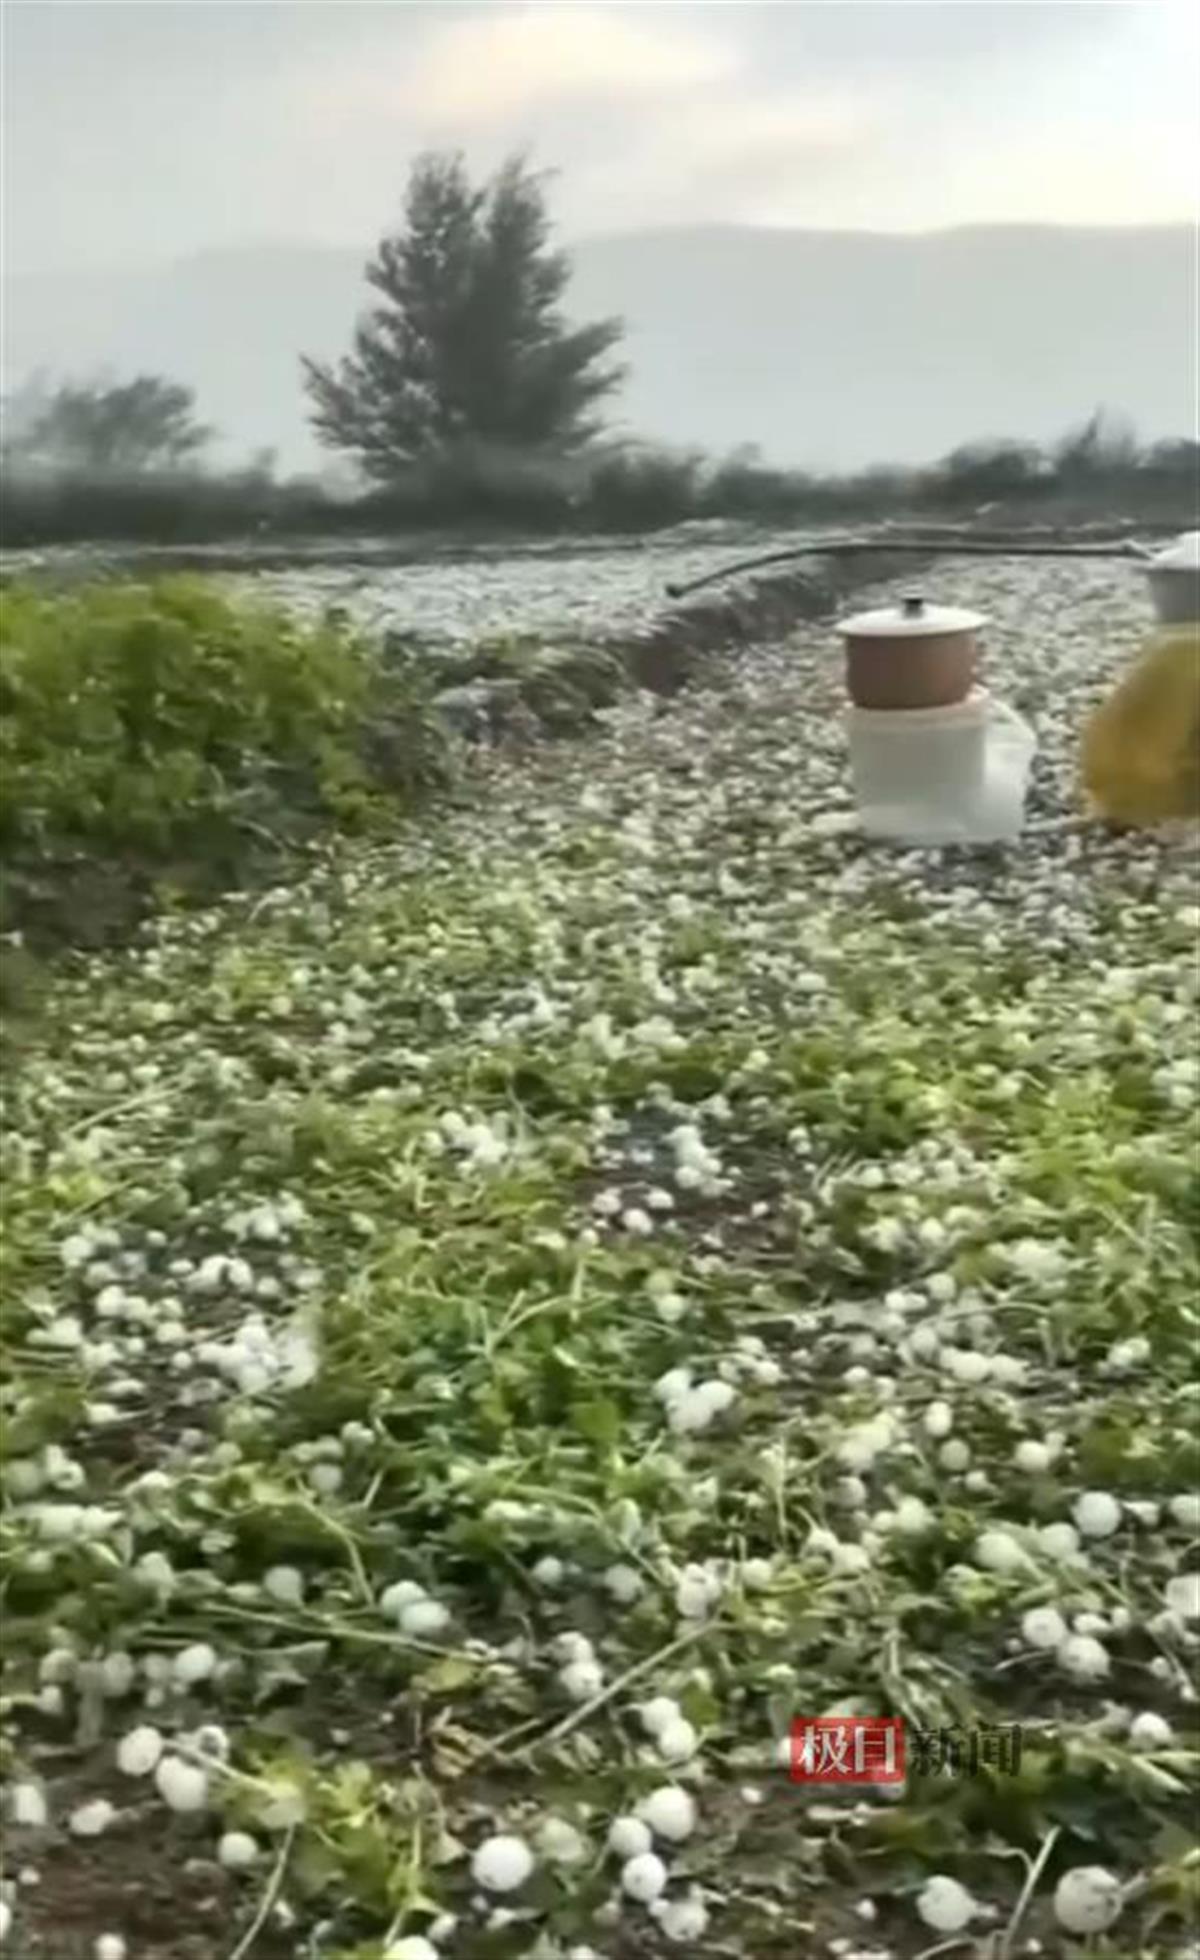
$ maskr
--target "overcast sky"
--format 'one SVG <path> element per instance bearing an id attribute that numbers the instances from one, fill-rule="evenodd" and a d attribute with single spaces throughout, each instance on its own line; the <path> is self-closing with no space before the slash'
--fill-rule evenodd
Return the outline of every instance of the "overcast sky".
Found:
<path id="1" fill-rule="evenodd" d="M 1124 224 L 1196 218 L 1200 39 L 1191 8 L 1172 4 L 858 4 L 438 5 L 143 0 L 139 5 L 8 0 L 5 8 L 4 270 L 12 272 L 148 261 L 259 241 L 366 244 L 394 218 L 408 160 L 423 147 L 461 147 L 479 168 L 519 145 L 563 172 L 555 203 L 568 233 L 712 220 L 886 230 L 1005 220 Z"/>

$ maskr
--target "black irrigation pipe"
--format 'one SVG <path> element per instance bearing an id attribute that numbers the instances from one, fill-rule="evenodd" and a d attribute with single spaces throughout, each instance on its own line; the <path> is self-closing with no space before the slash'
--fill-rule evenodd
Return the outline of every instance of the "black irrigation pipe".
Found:
<path id="1" fill-rule="evenodd" d="M 869 538 L 818 540 L 732 563 L 687 582 L 666 584 L 666 595 L 677 600 L 707 586 L 746 571 L 805 557 L 844 556 L 865 552 L 887 555 L 906 552 L 921 556 L 1050 557 L 1105 559 L 1126 558 L 1143 561 L 1151 555 L 1149 547 L 1129 539 L 1090 544 L 1068 543 L 1030 543 L 993 537 L 988 539 L 933 534 L 922 538 L 877 536 Z"/>

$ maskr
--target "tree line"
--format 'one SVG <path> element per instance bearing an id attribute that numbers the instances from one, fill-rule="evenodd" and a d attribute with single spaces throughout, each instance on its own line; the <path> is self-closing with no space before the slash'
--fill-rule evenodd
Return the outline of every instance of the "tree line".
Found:
<path id="1" fill-rule="evenodd" d="M 719 464 L 606 440 L 601 409 L 622 380 L 620 320 L 570 324 L 561 309 L 572 269 L 554 240 L 545 178 L 515 156 L 482 184 L 473 183 L 461 156 L 432 154 L 419 158 L 410 173 L 400 226 L 382 239 L 365 270 L 370 299 L 345 357 L 332 364 L 304 357 L 302 375 L 315 431 L 325 447 L 351 462 L 366 489 L 358 514 L 395 522 L 510 517 L 517 522 L 640 526 L 708 515 L 789 517 L 922 503 L 1044 499 L 1058 491 L 1086 494 L 1137 482 L 1169 500 L 1195 486 L 1200 445 L 1184 440 L 1141 450 L 1132 434 L 1099 413 L 1050 451 L 1004 440 L 964 445 L 928 471 L 879 470 L 836 481 L 764 467 L 752 451 Z M 181 525 L 252 514 L 255 527 L 292 528 L 298 519 L 329 523 L 333 508 L 314 486 L 275 486 L 270 456 L 201 488 L 202 461 L 215 432 L 200 420 L 193 391 L 159 375 L 138 375 L 128 382 L 32 382 L 4 405 L 5 538 L 44 526 L 88 520 L 88 512 L 144 530 L 147 493 L 174 507 Z M 97 510 L 97 486 L 106 489 L 107 518 Z"/>

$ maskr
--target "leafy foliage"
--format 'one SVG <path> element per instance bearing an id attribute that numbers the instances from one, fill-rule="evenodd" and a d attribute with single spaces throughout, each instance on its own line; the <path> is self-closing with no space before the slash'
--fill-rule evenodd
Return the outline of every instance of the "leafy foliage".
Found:
<path id="1" fill-rule="evenodd" d="M 211 438 L 212 431 L 196 421 L 194 391 L 156 375 L 139 375 L 124 383 L 62 383 L 56 390 L 22 401 L 9 441 L 17 460 L 70 472 L 115 474 L 134 476 L 165 469 L 177 469 L 195 458 Z"/>
<path id="2" fill-rule="evenodd" d="M 106 584 L 53 595 L 14 585 L 0 594 L 0 838 L 7 850 L 175 851 L 261 818 L 289 797 L 343 813 L 372 788 L 360 756 L 360 731 L 369 713 L 386 710 L 391 727 L 401 722 L 418 742 L 425 740 L 411 675 L 383 677 L 365 643 L 326 623 L 313 627 L 264 609 L 232 606 L 202 583 L 177 578 L 152 585 Z"/>
<path id="3" fill-rule="evenodd" d="M 357 328 L 353 352 L 335 368 L 307 359 L 304 368 L 318 432 L 328 444 L 356 456 L 369 476 L 387 484 L 409 466 L 464 452 L 572 451 L 597 431 L 589 410 L 618 383 L 618 369 L 602 363 L 620 336 L 620 323 L 609 319 L 570 329 L 558 309 L 571 272 L 565 255 L 552 249 L 543 183 L 519 158 L 510 158 L 486 186 L 472 186 L 461 157 L 430 155 L 417 160 L 408 184 L 403 230 L 382 240 L 365 276 L 382 302 Z"/>

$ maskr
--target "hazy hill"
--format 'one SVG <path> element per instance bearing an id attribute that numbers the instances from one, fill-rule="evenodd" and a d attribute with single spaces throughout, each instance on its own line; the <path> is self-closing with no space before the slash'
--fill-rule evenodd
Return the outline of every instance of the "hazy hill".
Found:
<path id="1" fill-rule="evenodd" d="M 712 227 L 633 233 L 587 241 L 577 248 L 572 310 L 625 316 L 632 374 L 619 409 L 627 428 L 650 438 L 719 450 L 756 442 L 769 459 L 824 468 L 927 459 L 975 435 L 1052 438 L 1102 404 L 1131 418 L 1144 438 L 1189 433 L 1195 424 L 1195 239 L 1188 227 L 1078 229 L 985 227 L 915 236 Z M 340 352 L 365 295 L 359 251 L 268 246 L 202 254 L 144 269 L 19 277 L 4 283 L 5 381 L 40 367 L 74 374 L 101 366 L 164 371 L 196 386 L 204 416 L 221 426 L 234 453 L 272 446 L 288 468 L 313 462 L 296 356 Z"/>

